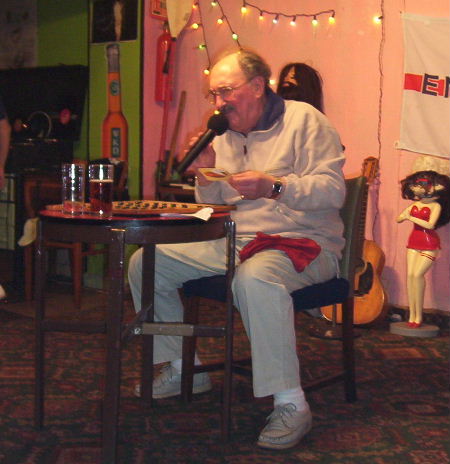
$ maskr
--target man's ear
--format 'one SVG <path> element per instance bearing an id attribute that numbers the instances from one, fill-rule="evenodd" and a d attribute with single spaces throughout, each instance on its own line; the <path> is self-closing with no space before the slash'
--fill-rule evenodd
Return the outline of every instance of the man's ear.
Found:
<path id="1" fill-rule="evenodd" d="M 251 83 L 251 84 L 255 92 L 255 94 L 259 99 L 265 92 L 265 82 L 263 77 L 259 76 L 258 76 L 254 78 L 253 79 Z"/>

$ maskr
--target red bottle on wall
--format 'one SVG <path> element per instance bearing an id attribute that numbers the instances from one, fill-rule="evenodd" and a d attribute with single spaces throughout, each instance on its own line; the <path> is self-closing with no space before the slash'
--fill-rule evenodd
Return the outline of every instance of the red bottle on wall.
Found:
<path id="1" fill-rule="evenodd" d="M 173 46 L 167 23 L 165 23 L 163 32 L 157 40 L 156 66 L 155 93 L 155 102 L 163 102 L 172 99 L 170 85 L 169 81 L 171 77 L 170 69 L 172 65 L 171 61 L 172 61 Z"/>
<path id="2" fill-rule="evenodd" d="M 108 104 L 108 112 L 103 122 L 102 131 L 102 157 L 109 158 L 126 161 L 128 158 L 128 124 L 122 112 L 121 103 L 120 62 L 120 53 L 118 43 L 107 45 L 106 51 L 108 66 L 107 82 Z"/>

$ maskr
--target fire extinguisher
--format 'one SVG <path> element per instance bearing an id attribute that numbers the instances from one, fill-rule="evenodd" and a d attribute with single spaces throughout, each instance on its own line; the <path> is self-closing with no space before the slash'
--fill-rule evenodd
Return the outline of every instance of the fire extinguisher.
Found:
<path id="1" fill-rule="evenodd" d="M 155 96 L 155 101 L 160 102 L 171 101 L 172 95 L 170 82 L 171 74 L 171 60 L 173 52 L 173 45 L 167 22 L 165 23 L 163 32 L 157 40 L 156 67 Z"/>

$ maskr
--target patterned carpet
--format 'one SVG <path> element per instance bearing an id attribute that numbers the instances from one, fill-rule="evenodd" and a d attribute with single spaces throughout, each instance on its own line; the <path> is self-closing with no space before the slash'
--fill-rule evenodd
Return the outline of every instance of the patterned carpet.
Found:
<path id="1" fill-rule="evenodd" d="M 345 402 L 341 384 L 307 394 L 314 418 L 314 428 L 296 449 L 279 452 L 260 450 L 254 444 L 271 406 L 271 399 L 253 399 L 250 379 L 239 376 L 234 377 L 233 428 L 231 443 L 221 445 L 219 431 L 220 372 L 212 375 L 214 387 L 211 392 L 195 396 L 192 404 L 184 406 L 175 398 L 160 400 L 152 411 L 145 411 L 133 393 L 134 385 L 139 382 L 140 343 L 138 338 L 131 340 L 123 354 L 122 396 L 119 435 L 119 462 L 125 464 L 164 463 L 217 463 L 388 464 L 450 464 L 449 389 L 449 332 L 445 328 L 435 339 L 419 339 L 391 334 L 386 326 L 362 330 L 362 335 L 356 340 L 357 360 L 358 402 L 351 404 Z M 31 306 L 22 303 L 0 304 L 0 464 L 94 464 L 100 462 L 100 423 L 104 354 L 104 336 L 56 333 L 48 336 L 47 348 L 46 419 L 45 428 L 40 432 L 33 429 L 33 323 Z M 314 321 L 300 313 L 298 343 L 302 358 L 303 377 L 307 379 L 338 368 L 340 360 L 339 342 L 310 338 L 304 330 Z M 94 293 L 85 298 L 82 313 L 75 313 L 65 292 L 51 294 L 49 312 L 52 316 L 98 318 L 104 296 Z M 200 351 L 205 359 L 215 359 L 213 353 L 220 353 L 217 340 L 202 340 Z M 247 341 L 241 327 L 235 344 L 236 357 L 248 354 Z M 204 318 L 218 317 L 217 308 L 204 306 Z M 133 314 L 128 301 L 126 319 Z"/>

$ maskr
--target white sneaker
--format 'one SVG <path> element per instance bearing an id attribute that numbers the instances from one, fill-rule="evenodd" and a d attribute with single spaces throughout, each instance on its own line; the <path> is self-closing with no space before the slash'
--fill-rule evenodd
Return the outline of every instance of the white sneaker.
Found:
<path id="1" fill-rule="evenodd" d="M 296 406 L 290 402 L 286 404 L 277 406 L 267 419 L 267 424 L 261 433 L 258 439 L 257 445 L 264 448 L 275 449 L 286 449 L 294 446 L 312 429 L 312 416 L 309 407 L 303 411 L 297 411 Z"/>
<path id="2" fill-rule="evenodd" d="M 166 364 L 161 370 L 160 374 L 153 380 L 153 398 L 155 399 L 166 398 L 179 395 L 181 394 L 181 374 L 170 365 L 172 364 Z M 194 375 L 193 380 L 193 393 L 196 394 L 206 392 L 212 389 L 212 385 L 208 373 L 199 373 Z M 141 397 L 141 386 L 139 383 L 135 388 L 134 392 L 136 396 Z"/>

